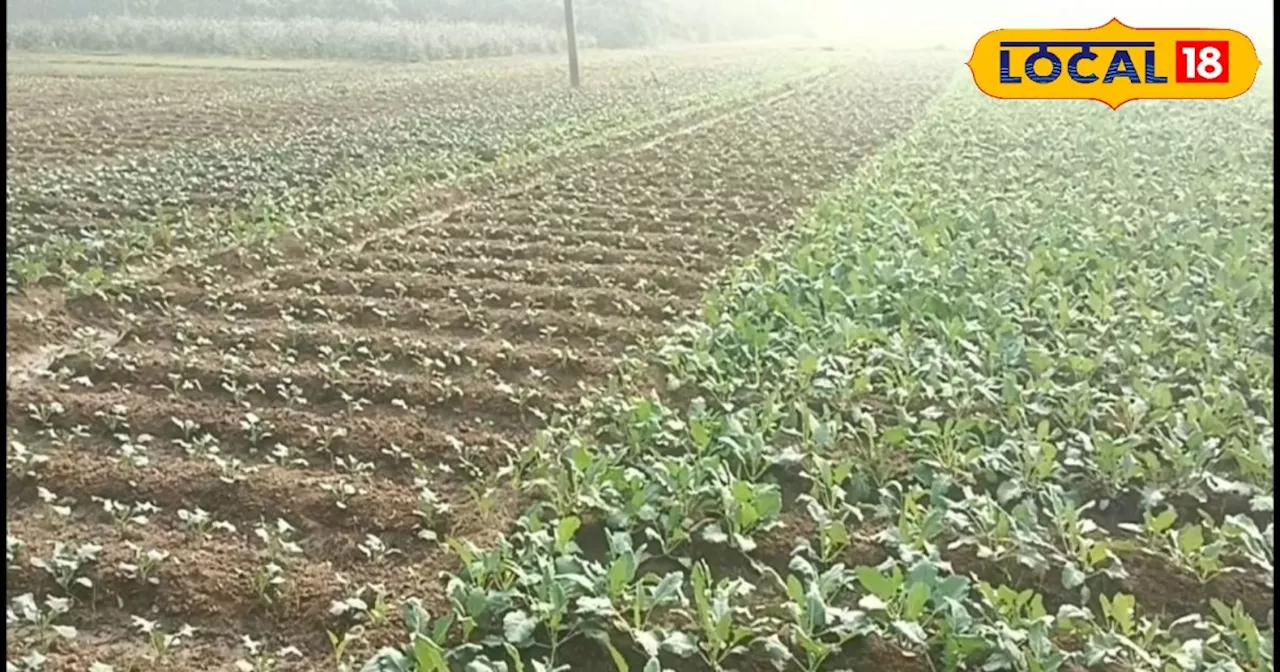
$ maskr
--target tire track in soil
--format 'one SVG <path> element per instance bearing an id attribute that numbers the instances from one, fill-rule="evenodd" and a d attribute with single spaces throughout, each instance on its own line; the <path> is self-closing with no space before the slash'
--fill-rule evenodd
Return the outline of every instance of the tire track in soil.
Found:
<path id="1" fill-rule="evenodd" d="M 272 266 L 258 279 L 203 296 L 195 285 L 178 285 L 134 305 L 131 332 L 90 356 L 66 356 L 50 363 L 89 380 L 31 380 L 12 388 L 7 414 L 31 446 L 52 455 L 44 485 L 59 496 L 89 492 L 163 504 L 154 528 L 136 531 L 144 546 L 165 547 L 178 527 L 174 509 L 196 506 L 247 526 L 255 515 L 284 510 L 305 533 L 300 542 L 307 553 L 288 564 L 289 596 L 275 605 L 256 602 L 244 583 L 261 562 L 260 545 L 246 530 L 217 542 L 172 541 L 178 560 L 154 591 L 122 592 L 117 610 L 83 622 L 83 629 L 112 642 L 128 637 L 110 624 L 127 613 L 159 613 L 176 628 L 183 618 L 209 631 L 221 648 L 215 658 L 232 659 L 231 637 L 250 631 L 273 647 L 292 643 L 307 652 L 302 669 L 320 668 L 327 653 L 324 631 L 343 625 L 326 607 L 352 590 L 333 576 L 339 566 L 350 580 L 384 584 L 395 596 L 420 595 L 434 614 L 445 609 L 436 574 L 453 566 L 448 553 L 412 536 L 418 492 L 411 470 L 380 454 L 400 441 L 440 499 L 452 508 L 442 515 L 442 530 L 480 542 L 502 533 L 520 505 L 516 495 L 497 488 L 494 473 L 540 423 L 535 413 L 522 413 L 481 367 L 498 357 L 490 351 L 464 367 L 439 346 L 452 338 L 593 363 L 549 377 L 505 375 L 512 393 L 538 393 L 543 414 L 569 408 L 638 334 L 656 334 L 671 315 L 625 307 L 655 305 L 655 291 L 640 282 L 662 265 L 704 273 L 729 266 L 779 229 L 815 194 L 857 166 L 875 147 L 905 131 L 944 82 L 886 62 L 838 70 L 811 84 L 654 141 L 550 174 L 452 210 L 476 218 L 449 224 L 447 214 L 372 237 L 307 263 Z M 222 482 L 211 463 L 188 458 L 176 443 L 185 433 L 170 418 L 190 421 L 216 439 L 221 460 L 263 461 L 240 424 L 250 412 L 270 423 L 275 439 L 308 457 L 311 467 L 267 466 L 237 485 Z M 36 553 L 47 553 L 53 539 L 111 538 L 109 523 L 87 517 L 92 504 L 81 501 L 63 533 L 53 532 L 28 478 L 10 477 L 10 528 L 20 530 Z M 362 282 L 350 266 L 406 253 L 425 263 L 403 284 L 432 290 L 427 298 L 369 296 L 333 281 Z M 511 276 L 497 280 L 499 300 L 485 299 L 486 280 L 455 277 L 459 265 L 424 266 L 452 254 L 440 233 L 453 233 L 447 241 L 494 253 L 495 268 L 542 270 L 535 286 Z M 335 453 L 378 464 L 366 490 L 339 510 L 318 486 L 345 478 L 326 461 Z M 108 419 L 119 409 L 129 436 L 150 435 L 151 464 L 120 473 L 118 427 Z M 575 277 L 597 273 L 617 283 L 597 293 L 607 301 L 558 304 L 559 310 L 538 310 L 535 298 L 578 293 Z M 188 398 L 167 396 L 149 386 L 182 369 L 188 359 L 205 390 Z M 381 530 L 404 553 L 382 562 L 363 561 L 357 547 L 367 530 Z M 296 409 L 271 396 L 273 385 L 291 385 L 297 380 L 323 404 Z M 735 226 L 699 227 L 706 211 L 740 211 L 744 202 L 756 209 Z M 417 357 L 443 363 L 427 370 L 374 375 L 387 361 Z M 662 298 L 695 306 L 703 285 L 681 282 Z M 372 628 L 360 653 L 402 637 L 397 627 Z M 379 401 L 362 410 L 339 409 L 335 401 L 356 390 Z M 100 562 L 94 578 L 105 587 L 126 585 L 112 562 Z M 45 422 L 32 418 L 27 407 L 57 400 L 66 410 Z M 639 212 L 672 223 L 667 232 L 631 230 Z M 453 417 L 423 411 L 442 399 L 464 410 Z M 356 321 L 331 322 L 317 310 L 360 312 Z M 235 395 L 221 388 L 221 382 L 255 384 L 253 392 Z M 537 214 L 546 202 L 566 204 L 556 220 Z M 564 254 L 533 255 L 528 238 Z M 458 257 L 474 269 L 488 260 L 479 253 Z M 56 658 L 52 669 L 72 669 L 75 655 Z M 220 304 L 245 304 L 232 320 Z M 473 297 L 448 295 L 451 289 L 474 288 Z M 415 332 L 435 346 L 407 343 Z M 29 590 L 36 579 L 22 575 L 19 586 Z M 476 481 L 466 461 L 489 477 Z M 105 644 L 102 655 L 123 656 Z M 94 357 L 111 361 L 95 370 Z"/>

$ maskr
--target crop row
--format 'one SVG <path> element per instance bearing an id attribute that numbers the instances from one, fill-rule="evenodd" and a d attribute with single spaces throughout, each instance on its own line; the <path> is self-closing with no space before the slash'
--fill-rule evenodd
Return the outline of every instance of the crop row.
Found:
<path id="1" fill-rule="evenodd" d="M 99 103 L 50 104 L 44 97 L 71 96 L 90 98 L 60 77 L 10 77 L 19 103 L 12 103 L 6 142 L 12 158 L 7 186 L 9 290 L 35 285 L 70 283 L 78 295 L 105 289 L 117 269 L 147 265 L 229 245 L 267 244 L 282 237 L 309 238 L 316 227 L 339 238 L 434 208 L 466 177 L 493 172 L 509 173 L 572 150 L 654 138 L 695 118 L 713 116 L 810 72 L 814 64 L 790 59 L 768 68 L 751 61 L 727 65 L 716 58 L 683 70 L 662 59 L 650 67 L 606 60 L 587 72 L 600 83 L 575 93 L 554 82 L 561 74 L 552 63 L 398 69 L 360 80 L 343 68 L 284 73 L 189 74 L 112 76 L 79 86 L 123 90 Z"/>
<path id="2" fill-rule="evenodd" d="M 153 620 L 169 635 L 188 623 L 199 629 L 180 648 L 148 655 L 185 661 L 254 656 L 230 635 L 266 639 L 263 656 L 296 645 L 308 669 L 325 663 L 328 629 L 341 658 L 357 659 L 401 638 L 388 607 L 413 594 L 436 613 L 448 606 L 436 574 L 455 567 L 446 539 L 489 545 L 508 529 L 525 500 L 505 485 L 536 427 L 575 408 L 584 391 L 602 384 L 625 346 L 661 332 L 661 324 L 693 310 L 709 275 L 759 246 L 816 193 L 908 127 L 946 77 L 926 67 L 872 61 L 845 66 L 758 104 L 579 165 L 565 164 L 527 184 L 493 189 L 442 217 L 293 263 L 269 263 L 253 281 L 229 283 L 191 266 L 160 287 L 131 290 L 127 301 L 83 318 L 109 331 L 108 340 L 84 330 L 85 341 L 33 379 L 10 385 L 11 536 L 24 544 L 11 561 L 10 593 L 50 593 L 84 605 L 52 619 L 105 637 L 127 613 Z M 51 558 L 58 540 L 72 573 L 65 590 L 29 559 Z M 138 591 L 133 546 L 166 554 Z M 94 658 L 121 664 L 131 655 L 124 645 L 92 648 Z M 40 649 L 64 666 L 79 655 L 72 643 Z M 97 592 L 75 587 L 79 576 L 91 581 Z"/>

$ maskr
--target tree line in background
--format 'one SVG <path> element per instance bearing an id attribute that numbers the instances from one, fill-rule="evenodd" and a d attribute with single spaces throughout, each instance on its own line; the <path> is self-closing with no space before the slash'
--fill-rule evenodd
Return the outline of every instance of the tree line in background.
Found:
<path id="1" fill-rule="evenodd" d="M 232 20 L 287 21 L 313 19 L 378 22 L 511 24 L 563 31 L 563 0 L 54 0 L 7 0 L 8 24 L 79 23 L 96 16 L 104 25 L 116 19 L 128 19 L 134 22 L 161 20 Z M 704 42 L 731 39 L 747 39 L 801 31 L 802 0 L 574 0 L 579 30 L 602 47 L 637 47 L 668 41 Z"/>
<path id="2" fill-rule="evenodd" d="M 564 32 L 532 25 L 510 24 L 506 25 L 463 22 L 303 18 L 291 19 L 220 19 L 117 16 L 10 23 L 6 29 L 7 50 L 112 53 L 152 53 L 286 59 L 341 59 L 415 62 L 561 52 L 565 48 Z M 588 35 L 579 42 L 589 47 L 595 43 Z"/>

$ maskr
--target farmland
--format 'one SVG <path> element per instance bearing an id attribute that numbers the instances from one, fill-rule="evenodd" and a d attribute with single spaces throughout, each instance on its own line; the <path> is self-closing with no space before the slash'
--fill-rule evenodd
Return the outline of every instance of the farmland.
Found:
<path id="1" fill-rule="evenodd" d="M 983 98 L 942 57 L 783 52 L 694 58 L 679 53 L 608 56 L 578 95 L 558 89 L 553 61 L 447 64 L 359 77 L 321 67 L 249 77 L 238 71 L 141 73 L 111 65 L 40 63 L 9 79 L 9 319 L 7 527 L 8 661 L 47 659 L 44 669 L 227 669 L 354 669 L 372 658 L 389 670 L 482 669 L 1084 670 L 1270 670 L 1272 641 L 1273 123 L 1271 81 L 1233 102 L 1136 104 L 1113 113 L 1095 103 L 1005 104 Z"/>
<path id="2" fill-rule="evenodd" d="M 464 178 L 482 182 L 496 171 L 507 177 L 572 149 L 580 153 L 622 134 L 637 142 L 723 112 L 746 94 L 764 93 L 823 67 L 809 59 L 791 59 L 765 68 L 764 60 L 709 56 L 690 63 L 658 57 L 639 63 L 605 58 L 592 74 L 610 84 L 571 96 L 561 84 L 560 61 L 535 60 L 386 69 L 368 74 L 351 70 L 157 67 L 158 75 L 136 76 L 138 69 L 100 62 L 19 61 L 8 78 L 7 285 L 69 285 L 74 293 L 91 293 L 112 281 L 118 266 L 169 266 L 189 252 L 201 260 L 208 251 L 273 241 L 286 231 L 304 244 L 324 244 L 334 237 L 354 242 L 370 227 L 437 209 Z"/>
<path id="3" fill-rule="evenodd" d="M 448 537 L 488 544 L 524 506 L 506 485 L 505 463 L 524 455 L 533 430 L 607 377 L 616 354 L 692 307 L 713 272 L 755 248 L 816 193 L 909 126 L 949 76 L 914 63 L 853 62 L 807 53 L 790 59 L 653 57 L 642 62 L 605 61 L 591 77 L 604 83 L 570 96 L 554 64 L 528 61 L 506 67 L 453 65 L 386 86 L 437 100 L 386 102 L 375 81 L 354 100 L 332 92 L 351 78 L 303 71 L 296 89 L 253 74 L 166 74 L 158 81 L 107 73 L 90 80 L 42 74 L 12 83 L 16 96 L 58 96 L 66 112 L 40 115 L 36 101 L 10 110 L 10 259 L 59 271 L 10 281 L 20 303 L 61 291 L 70 299 L 64 311 L 44 303 L 10 320 L 10 360 L 31 362 L 30 370 L 10 371 L 10 455 L 38 465 L 29 478 L 17 477 L 8 532 L 26 546 L 13 563 L 14 591 L 48 592 L 47 573 L 30 562 L 94 544 L 103 548 L 83 569 L 93 588 L 75 598 L 98 617 L 69 616 L 93 646 L 62 665 L 91 654 L 118 665 L 149 652 L 127 617 L 152 620 L 170 634 L 188 623 L 202 632 L 174 655 L 216 660 L 247 655 L 238 638 L 251 634 L 273 647 L 296 645 L 309 666 L 329 655 L 325 631 L 344 632 L 362 615 L 331 614 L 331 605 L 379 585 L 390 600 L 418 594 L 437 612 L 446 604 L 435 573 L 454 568 Z M 108 142 L 79 144 L 49 142 L 60 135 L 87 139 L 103 123 L 119 127 L 120 155 L 83 156 Z M 263 105 L 269 95 L 315 97 L 322 76 L 337 104 Z M 278 201 L 243 231 L 226 223 L 254 205 L 254 188 Z M 367 628 L 349 654 L 399 639 L 398 624 Z M 120 568 L 151 552 L 169 554 L 146 575 Z M 145 215 L 171 205 L 181 226 Z M 77 500 L 64 520 L 47 517 L 67 497 Z M 237 123 L 234 111 L 249 108 L 268 120 Z M 67 335 L 64 347 L 42 348 L 50 331 Z M 144 106 L 162 94 L 168 116 Z M 214 134 L 189 131 L 193 115 Z M 869 77 L 872 68 L 890 68 L 887 80 Z M 92 102 L 80 86 L 103 87 Z M 310 128 L 337 129 L 331 141 Z"/>

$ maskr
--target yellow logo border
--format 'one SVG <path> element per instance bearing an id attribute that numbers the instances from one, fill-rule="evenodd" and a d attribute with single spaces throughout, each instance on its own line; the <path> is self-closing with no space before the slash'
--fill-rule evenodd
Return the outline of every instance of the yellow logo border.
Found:
<path id="1" fill-rule="evenodd" d="M 1089 28 L 1054 28 L 1048 29 L 1004 28 L 987 31 L 975 41 L 969 59 L 965 62 L 975 86 L 986 96 L 1000 100 L 1090 100 L 1102 103 L 1114 111 L 1128 103 L 1143 100 L 1227 100 L 1241 96 L 1250 91 L 1256 83 L 1262 63 L 1258 55 L 1257 47 L 1253 40 L 1243 33 L 1233 29 L 1197 27 L 1148 27 L 1142 28 L 1126 24 L 1115 17 L 1098 26 Z M 1212 98 L 1177 96 L 1156 96 L 1125 99 L 1115 104 L 1097 97 L 1068 98 L 1048 96 L 1019 96 L 1013 97 L 994 94 L 987 91 L 978 80 L 978 75 L 972 63 L 978 55 L 978 48 L 986 38 L 992 34 L 1008 30 L 1052 30 L 1056 32 L 1091 32 L 1109 27 L 1118 27 L 1138 31 L 1150 30 L 1171 31 L 1229 31 L 1237 33 L 1247 40 L 1252 52 L 1253 74 L 1248 86 L 1238 93 L 1223 98 Z"/>

